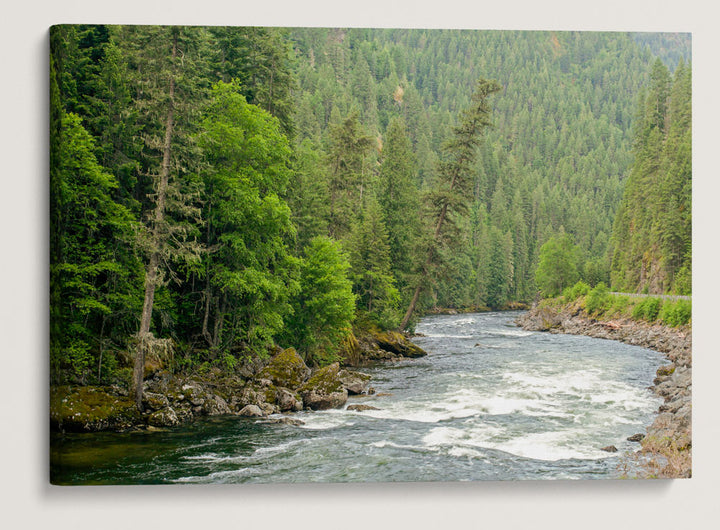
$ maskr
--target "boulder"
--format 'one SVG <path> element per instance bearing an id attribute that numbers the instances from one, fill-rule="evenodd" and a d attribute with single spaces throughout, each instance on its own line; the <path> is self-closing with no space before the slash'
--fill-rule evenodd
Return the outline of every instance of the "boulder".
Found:
<path id="1" fill-rule="evenodd" d="M 169 403 L 168 398 L 164 395 L 157 393 L 145 392 L 143 396 L 143 401 L 142 401 L 144 409 L 150 409 L 148 410 L 158 411 L 163 409 L 169 407 Z"/>
<path id="2" fill-rule="evenodd" d="M 401 333 L 393 331 L 386 331 L 375 334 L 375 339 L 380 349 L 400 355 L 404 357 L 415 358 L 427 355 L 427 353 L 419 347 L 414 344 Z"/>
<path id="3" fill-rule="evenodd" d="M 281 412 L 292 411 L 299 411 L 303 409 L 303 405 L 302 398 L 297 394 L 285 388 L 278 388 L 276 394 L 276 403 Z"/>
<path id="4" fill-rule="evenodd" d="M 168 407 L 157 411 L 156 411 L 149 415 L 147 421 L 148 425 L 155 427 L 166 427 L 178 425 L 180 421 L 173 408 Z"/>
<path id="5" fill-rule="evenodd" d="M 618 450 L 614 445 L 610 445 L 600 449 L 600 450 L 613 453 L 618 451 Z"/>
<path id="6" fill-rule="evenodd" d="M 337 362 L 317 370 L 299 389 L 305 407 L 315 410 L 322 410 L 341 407 L 346 403 L 348 396 L 348 391 L 344 388 L 339 376 L 340 368 Z"/>
<path id="7" fill-rule="evenodd" d="M 296 426 L 300 426 L 306 423 L 296 418 L 292 418 L 285 416 L 277 418 L 270 418 L 266 421 L 264 423 L 280 424 L 284 424 Z"/>
<path id="8" fill-rule="evenodd" d="M 217 415 L 230 414 L 231 412 L 230 408 L 227 402 L 221 397 L 217 395 L 213 395 L 204 401 L 202 407 L 202 411 L 204 414 L 212 416 Z"/>
<path id="9" fill-rule="evenodd" d="M 635 434 L 627 438 L 628 441 L 635 442 L 640 442 L 644 439 L 645 435 L 641 433 L 637 433 L 639 434 Z"/>
<path id="10" fill-rule="evenodd" d="M 294 348 L 289 348 L 276 354 L 260 372 L 256 379 L 266 379 L 272 382 L 275 386 L 293 389 L 300 387 L 310 374 L 310 370 L 305 364 Z"/>
<path id="11" fill-rule="evenodd" d="M 354 405 L 349 405 L 346 410 L 351 411 L 357 411 L 376 410 L 381 410 L 377 408 L 376 407 L 364 404 L 352 404 Z"/>
<path id="12" fill-rule="evenodd" d="M 88 387 L 51 386 L 50 393 L 50 417 L 51 427 L 60 431 L 77 432 L 93 432 L 107 430 L 124 430 L 138 424 L 142 423 L 142 417 L 135 404 L 129 397 L 113 394 L 109 388 L 86 386 Z"/>
<path id="13" fill-rule="evenodd" d="M 263 411 L 256 405 L 248 405 L 238 412 L 238 416 L 249 417 L 263 417 L 264 415 Z"/>
<path id="14" fill-rule="evenodd" d="M 364 393 L 371 378 L 370 375 L 360 372 L 351 371 L 343 369 L 339 373 L 339 378 L 343 386 L 348 392 L 351 395 L 356 395 Z"/>

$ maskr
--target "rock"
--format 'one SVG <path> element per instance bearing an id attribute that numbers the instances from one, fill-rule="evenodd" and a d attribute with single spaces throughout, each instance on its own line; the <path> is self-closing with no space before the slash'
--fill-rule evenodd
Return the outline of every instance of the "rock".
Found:
<path id="1" fill-rule="evenodd" d="M 263 417 L 264 415 L 263 411 L 256 405 L 247 405 L 241 410 L 237 414 L 244 417 Z"/>
<path id="2" fill-rule="evenodd" d="M 158 411 L 165 408 L 169 407 L 169 403 L 168 398 L 164 395 L 157 393 L 145 392 L 143 396 L 143 407 L 154 411 Z"/>
<path id="3" fill-rule="evenodd" d="M 315 410 L 322 410 L 341 407 L 347 402 L 348 392 L 343 386 L 339 376 L 339 364 L 337 362 L 318 370 L 300 387 L 299 392 L 302 398 L 305 407 Z"/>
<path id="4" fill-rule="evenodd" d="M 300 426 L 306 423 L 298 419 L 284 416 L 279 418 L 270 418 L 264 423 L 279 424 L 284 424 L 296 426 Z"/>
<path id="5" fill-rule="evenodd" d="M 349 405 L 346 410 L 351 411 L 357 411 L 376 410 L 381 410 L 377 408 L 369 405 L 361 404 L 352 404 L 354 405 Z"/>
<path id="6" fill-rule="evenodd" d="M 50 419 L 51 427 L 59 431 L 76 432 L 94 432 L 106 430 L 125 430 L 142 423 L 142 417 L 133 400 L 126 396 L 114 395 L 109 388 L 88 386 L 84 387 L 58 386 L 50 386 Z"/>
<path id="7" fill-rule="evenodd" d="M 173 408 L 168 407 L 154 412 L 149 416 L 147 421 L 149 425 L 156 427 L 166 427 L 178 425 L 180 422 L 178 417 Z"/>
<path id="8" fill-rule="evenodd" d="M 302 398 L 297 394 L 285 388 L 278 388 L 276 395 L 276 402 L 278 407 L 281 412 L 292 411 L 301 411 L 303 408 Z"/>
<path id="9" fill-rule="evenodd" d="M 627 438 L 628 441 L 634 442 L 638 442 L 642 441 L 645 436 L 644 434 L 640 433 L 636 434 L 635 434 Z"/>
<path id="10" fill-rule="evenodd" d="M 364 393 L 371 378 L 371 376 L 365 373 L 346 370 L 341 370 L 338 375 L 343 387 L 347 390 L 349 395 L 358 395 Z"/>
<path id="11" fill-rule="evenodd" d="M 614 445 L 610 445 L 600 449 L 600 450 L 613 453 L 618 451 L 618 450 Z"/>
<path id="12" fill-rule="evenodd" d="M 296 389 L 301 386 L 310 374 L 310 370 L 305 364 L 294 348 L 288 348 L 275 355 L 268 364 L 258 375 L 257 379 L 269 379 L 276 387 L 283 387 L 291 389 Z"/>
<path id="13" fill-rule="evenodd" d="M 202 406 L 202 411 L 204 414 L 212 416 L 217 415 L 230 414 L 231 412 L 230 408 L 228 404 L 221 396 L 214 395 L 208 399 L 206 399 Z"/>
<path id="14" fill-rule="evenodd" d="M 383 350 L 391 352 L 405 357 L 412 358 L 422 357 L 428 355 L 425 351 L 408 340 L 405 336 L 398 332 L 392 331 L 388 331 L 375 334 L 375 339 L 379 347 Z"/>
<path id="15" fill-rule="evenodd" d="M 260 405 L 260 408 L 264 416 L 268 416 L 272 414 L 279 413 L 280 411 L 278 407 L 269 403 L 264 403 Z"/>

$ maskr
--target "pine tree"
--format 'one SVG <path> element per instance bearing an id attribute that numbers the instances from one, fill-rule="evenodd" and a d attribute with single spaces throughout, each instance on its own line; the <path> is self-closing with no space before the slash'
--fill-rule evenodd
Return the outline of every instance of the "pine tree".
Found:
<path id="1" fill-rule="evenodd" d="M 453 225 L 455 216 L 460 217 L 468 212 L 468 198 L 472 196 L 471 181 L 469 170 L 475 157 L 480 133 L 491 124 L 490 118 L 491 110 L 488 100 L 489 96 L 499 91 L 500 87 L 496 82 L 480 79 L 472 99 L 473 104 L 464 114 L 461 124 L 454 129 L 454 136 L 445 147 L 446 157 L 439 165 L 439 185 L 429 197 L 431 212 L 434 228 L 424 264 L 412 298 L 401 324 L 401 330 L 406 328 L 414 311 L 423 286 L 431 271 L 431 267 L 439 255 L 438 247 L 442 245 L 448 231 L 447 225 Z"/>
<path id="2" fill-rule="evenodd" d="M 133 376 L 134 395 L 138 408 L 142 410 L 143 375 L 146 352 L 154 340 L 150 330 L 156 289 L 174 273 L 170 265 L 174 262 L 196 263 L 201 250 L 197 242 L 197 228 L 200 212 L 193 202 L 193 197 L 198 198 L 187 185 L 193 184 L 187 172 L 197 154 L 193 146 L 191 131 L 193 120 L 199 111 L 197 102 L 203 93 L 204 81 L 200 51 L 205 37 L 203 29 L 176 27 L 126 27 L 123 36 L 124 51 L 128 54 L 135 84 L 134 105 L 144 115 L 143 128 L 146 149 L 142 167 L 152 178 L 152 192 L 147 196 L 148 217 L 139 242 L 146 255 L 144 297 Z"/>
<path id="3" fill-rule="evenodd" d="M 401 291 L 410 283 L 415 272 L 415 257 L 421 228 L 417 213 L 420 208 L 419 190 L 417 186 L 416 169 L 409 139 L 406 134 L 404 121 L 400 118 L 394 118 L 390 121 L 383 146 L 379 185 L 379 200 L 383 216 L 384 223 L 387 228 L 390 255 L 391 269 Z"/>

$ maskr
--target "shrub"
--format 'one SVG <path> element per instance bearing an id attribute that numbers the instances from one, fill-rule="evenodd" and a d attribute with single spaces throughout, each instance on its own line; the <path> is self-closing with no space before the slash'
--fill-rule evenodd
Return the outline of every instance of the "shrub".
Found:
<path id="1" fill-rule="evenodd" d="M 610 311 L 618 315 L 623 315 L 627 309 L 630 304 L 630 297 L 626 296 L 619 295 L 617 296 L 612 296 L 611 299 Z"/>
<path id="2" fill-rule="evenodd" d="M 586 298 L 585 306 L 588 313 L 591 314 L 595 313 L 600 314 L 607 310 L 611 297 L 608 288 L 602 281 L 591 290 L 589 292 Z"/>
<path id="3" fill-rule="evenodd" d="M 584 296 L 588 294 L 590 290 L 590 286 L 582 281 L 578 281 L 574 286 L 566 288 L 563 292 L 564 303 L 569 303 L 577 299 L 581 296 Z"/>
<path id="4" fill-rule="evenodd" d="M 659 315 L 662 304 L 662 300 L 658 298 L 646 298 L 634 306 L 632 313 L 632 318 L 636 320 L 645 320 L 649 322 L 654 322 Z"/>
<path id="5" fill-rule="evenodd" d="M 690 301 L 686 300 L 676 300 L 678 301 L 664 303 L 659 314 L 659 318 L 664 324 L 675 327 L 687 324 L 691 318 L 692 306 Z"/>

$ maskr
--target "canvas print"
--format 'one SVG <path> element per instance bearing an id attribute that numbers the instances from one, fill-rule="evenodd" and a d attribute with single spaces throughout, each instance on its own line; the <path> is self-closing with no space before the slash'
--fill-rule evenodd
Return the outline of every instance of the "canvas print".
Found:
<path id="1" fill-rule="evenodd" d="M 691 34 L 681 33 L 242 27 L 61 25 L 50 28 L 50 441 L 50 483 L 57 485 L 489 481 L 560 479 L 683 478 L 691 477 L 692 267 L 691 238 Z"/>

